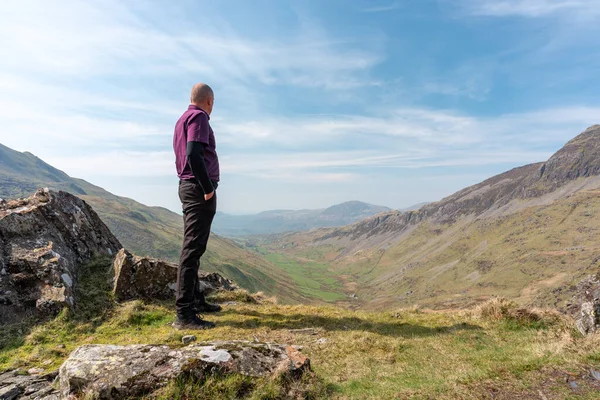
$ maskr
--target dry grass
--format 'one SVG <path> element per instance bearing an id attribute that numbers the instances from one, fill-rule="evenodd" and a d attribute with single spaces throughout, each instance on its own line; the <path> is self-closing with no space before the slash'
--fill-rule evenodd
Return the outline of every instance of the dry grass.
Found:
<path id="1" fill-rule="evenodd" d="M 494 298 L 478 306 L 471 312 L 475 317 L 491 321 L 505 321 L 515 323 L 524 326 L 534 326 L 552 327 L 556 330 L 563 330 L 575 333 L 573 322 L 570 318 L 554 310 L 549 309 L 527 308 L 520 306 L 514 301 L 503 298 Z"/>
<path id="2" fill-rule="evenodd" d="M 252 294 L 244 289 L 238 289 L 234 291 L 227 291 L 217 292 L 212 294 L 208 297 L 209 301 L 220 303 L 238 302 L 242 303 L 255 304 L 276 304 L 278 300 L 274 297 L 266 296 L 263 292 L 259 292 Z"/>

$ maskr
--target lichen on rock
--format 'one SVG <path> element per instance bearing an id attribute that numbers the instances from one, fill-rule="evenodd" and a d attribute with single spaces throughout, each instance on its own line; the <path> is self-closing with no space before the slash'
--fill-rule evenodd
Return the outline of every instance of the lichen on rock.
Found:
<path id="1" fill-rule="evenodd" d="M 75 301 L 73 294 L 77 283 L 79 267 L 96 256 L 114 254 L 121 248 L 121 244 L 90 206 L 81 199 L 62 191 L 57 192 L 46 189 L 40 189 L 32 197 L 1 203 L 0 208 L 0 324 L 13 323 L 30 314 L 53 315 L 65 306 L 72 306 Z"/>
<path id="2" fill-rule="evenodd" d="M 132 254 L 125 249 L 121 249 L 115 258 L 113 266 L 114 273 L 113 284 L 113 293 L 118 300 L 127 300 L 140 298 L 165 300 L 174 298 L 177 278 L 177 265 L 169 262 L 148 257 L 141 257 Z M 236 285 L 230 280 L 217 273 L 210 273 L 199 271 L 199 290 L 208 294 L 213 291 L 222 290 L 231 291 L 237 289 Z"/>
<path id="3" fill-rule="evenodd" d="M 306 371 L 310 369 L 310 360 L 293 347 L 277 344 L 236 341 L 221 341 L 194 344 L 178 349 L 172 349 L 168 346 L 150 345 L 133 345 L 125 346 L 103 345 L 85 345 L 76 349 L 60 368 L 60 392 L 64 398 L 82 393 L 100 398 L 118 399 L 141 395 L 155 390 L 178 378 L 188 378 L 203 379 L 209 374 L 239 374 L 255 377 L 263 377 L 287 374 L 293 379 L 298 378 Z"/>

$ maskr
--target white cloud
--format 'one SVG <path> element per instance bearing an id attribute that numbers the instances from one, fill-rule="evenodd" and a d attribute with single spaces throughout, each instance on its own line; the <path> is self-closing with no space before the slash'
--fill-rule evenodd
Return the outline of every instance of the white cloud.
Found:
<path id="1" fill-rule="evenodd" d="M 59 7 L 50 2 L 39 0 L 29 0 L 17 2 L 4 2 L 0 7 L 0 44 L 4 70 L 52 73 L 67 76 L 72 74 L 93 76 L 110 74 L 126 76 L 131 75 L 154 76 L 187 72 L 203 76 L 211 82 L 227 83 L 234 82 L 239 83 L 259 82 L 265 85 L 290 84 L 300 86 L 345 89 L 378 83 L 360 74 L 383 60 L 381 55 L 370 51 L 357 50 L 353 43 L 335 41 L 325 36 L 313 37 L 308 41 L 297 38 L 273 38 L 259 41 L 239 36 L 209 22 L 198 25 L 199 30 L 171 33 L 147 26 L 144 21 L 126 8 L 125 3 L 98 1 L 81 2 L 73 0 L 64 0 Z"/>
<path id="2" fill-rule="evenodd" d="M 579 17 L 591 18 L 600 16 L 600 2 L 593 0 L 469 0 L 467 3 L 471 13 L 478 15 L 499 16 L 510 16 L 539 17 L 557 14 L 568 15 L 575 15 Z"/>
<path id="3" fill-rule="evenodd" d="M 394 2 L 386 4 L 376 5 L 365 8 L 362 10 L 363 12 L 372 13 L 391 11 L 398 9 L 403 6 L 402 5 L 399 1 L 394 1 Z"/>

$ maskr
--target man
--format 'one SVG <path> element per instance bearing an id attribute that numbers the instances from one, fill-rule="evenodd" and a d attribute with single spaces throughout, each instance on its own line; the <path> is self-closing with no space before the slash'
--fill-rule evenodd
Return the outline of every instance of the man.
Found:
<path id="1" fill-rule="evenodd" d="M 191 104 L 179 119 L 175 126 L 173 143 L 176 160 L 176 166 L 179 179 L 179 196 L 182 204 L 184 223 L 184 238 L 178 271 L 176 294 L 176 304 L 177 318 L 173 326 L 178 329 L 205 329 L 215 327 L 214 323 L 202 319 L 196 314 L 203 312 L 216 312 L 221 310 L 220 306 L 208 304 L 203 293 L 198 288 L 198 274 L 200 258 L 205 252 L 210 233 L 211 225 L 216 212 L 216 191 L 220 173 L 214 134 L 209 122 L 214 103 L 214 92 L 207 84 L 199 83 L 193 87 L 190 100 Z"/>

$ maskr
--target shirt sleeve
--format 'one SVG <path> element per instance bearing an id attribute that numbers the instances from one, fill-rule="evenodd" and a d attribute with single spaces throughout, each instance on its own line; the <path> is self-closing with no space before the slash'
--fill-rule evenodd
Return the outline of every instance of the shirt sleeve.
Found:
<path id="1" fill-rule="evenodd" d="M 198 142 L 203 143 L 207 145 L 209 144 L 209 122 L 206 113 L 200 112 L 191 119 L 188 124 L 187 137 L 187 142 Z"/>

